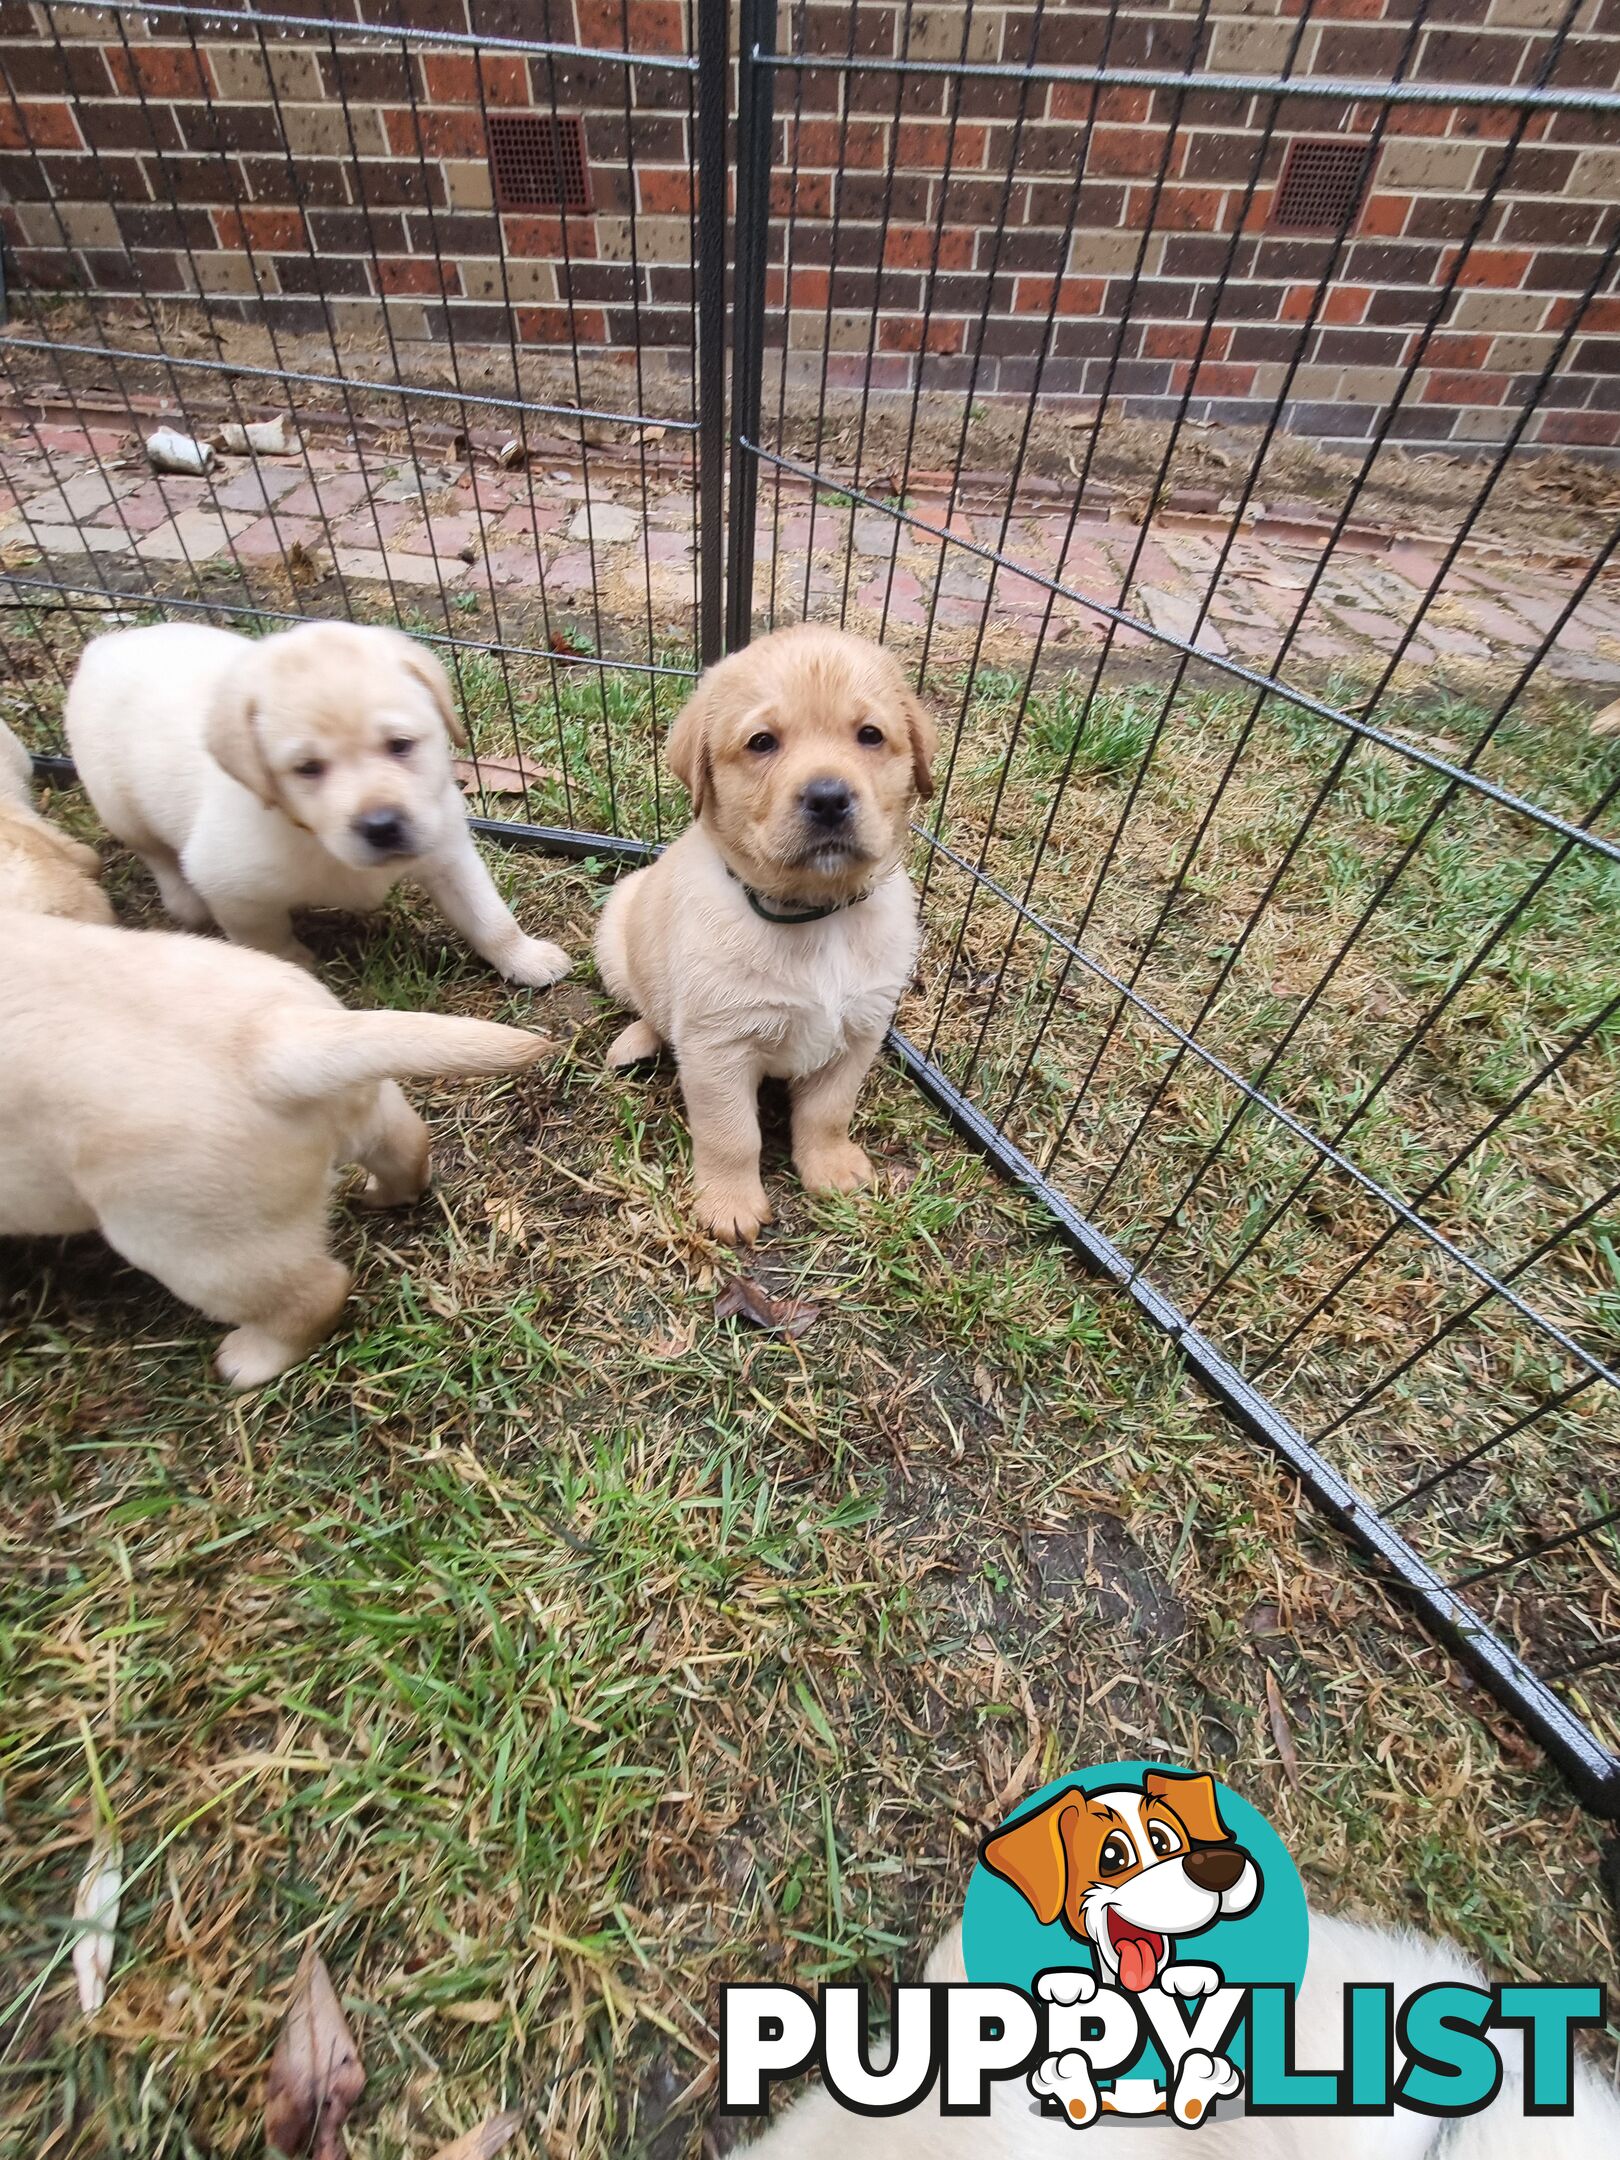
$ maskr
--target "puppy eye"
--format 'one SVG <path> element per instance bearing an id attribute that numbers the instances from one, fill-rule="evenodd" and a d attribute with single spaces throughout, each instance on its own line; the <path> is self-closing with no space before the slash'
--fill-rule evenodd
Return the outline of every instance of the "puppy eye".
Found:
<path id="1" fill-rule="evenodd" d="M 746 747 L 750 752 L 760 755 L 765 755 L 774 751 L 778 746 L 778 739 L 772 734 L 766 731 L 761 731 L 748 739 Z"/>
<path id="2" fill-rule="evenodd" d="M 865 724 L 857 730 L 857 742 L 864 746 L 879 746 L 886 740 L 881 728 L 871 724 Z"/>
<path id="3" fill-rule="evenodd" d="M 296 765 L 293 769 L 296 775 L 308 779 L 317 779 L 325 774 L 327 767 L 326 761 L 318 758 L 309 758 Z"/>
<path id="4" fill-rule="evenodd" d="M 1157 1822 L 1152 1822 L 1149 1826 L 1149 1840 L 1156 1855 L 1164 1856 L 1177 1849 L 1176 1840 L 1167 1827 Z"/>
<path id="5" fill-rule="evenodd" d="M 402 758 L 408 756 L 415 746 L 412 738 L 393 738 L 386 743 L 387 754 L 396 758 Z"/>
<path id="6" fill-rule="evenodd" d="M 1106 1839 L 1101 1849 L 1099 1863 L 1101 1871 L 1106 1874 L 1116 1874 L 1128 1868 L 1135 1858 L 1134 1848 L 1122 1834 L 1114 1833 Z"/>

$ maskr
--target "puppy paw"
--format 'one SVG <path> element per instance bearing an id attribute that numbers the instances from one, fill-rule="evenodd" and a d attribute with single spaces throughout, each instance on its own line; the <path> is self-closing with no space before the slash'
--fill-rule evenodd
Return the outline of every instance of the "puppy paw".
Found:
<path id="1" fill-rule="evenodd" d="M 1056 1968 L 1041 1972 L 1035 1979 L 1035 1992 L 1043 1999 L 1051 2003 L 1069 2006 L 1088 2004 L 1098 1992 L 1095 1973 L 1082 1968 Z"/>
<path id="2" fill-rule="evenodd" d="M 259 1327 L 242 1326 L 223 1337 L 216 1354 L 216 1366 L 223 1379 L 234 1389 L 249 1389 L 263 1385 L 298 1362 L 303 1352 Z"/>
<path id="3" fill-rule="evenodd" d="M 605 1063 L 609 1070 L 622 1070 L 656 1057 L 661 1049 L 661 1039 L 650 1023 L 639 1019 L 625 1028 L 615 1039 L 606 1053 Z"/>
<path id="4" fill-rule="evenodd" d="M 712 1185 L 699 1187 L 694 1198 L 694 1212 L 701 1225 L 726 1243 L 751 1245 L 761 1228 L 772 1220 L 772 1212 L 762 1185 L 756 1184 L 752 1187 L 731 1187 Z"/>
<path id="5" fill-rule="evenodd" d="M 1082 2052 L 1072 2050 L 1043 2059 L 1028 2073 L 1028 2087 L 1035 2096 L 1054 2104 L 1076 2128 L 1088 2126 L 1101 2113 L 1101 2105 L 1088 2059 Z"/>
<path id="6" fill-rule="evenodd" d="M 811 1193 L 847 1193 L 871 1184 L 873 1172 L 870 1160 L 858 1145 L 847 1140 L 804 1147 L 795 1154 L 795 1164 L 804 1188 Z"/>
<path id="7" fill-rule="evenodd" d="M 544 940 L 526 938 L 503 954 L 497 964 L 501 974 L 508 982 L 534 989 L 548 988 L 567 974 L 571 966 L 570 958 L 559 946 Z"/>

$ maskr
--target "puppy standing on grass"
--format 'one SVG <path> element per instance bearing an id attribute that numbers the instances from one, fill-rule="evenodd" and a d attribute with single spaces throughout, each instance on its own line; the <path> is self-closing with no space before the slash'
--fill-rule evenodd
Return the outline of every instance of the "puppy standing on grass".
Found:
<path id="1" fill-rule="evenodd" d="M 328 1251 L 327 1214 L 334 1165 L 353 1160 L 369 1171 L 362 1204 L 385 1208 L 417 1199 L 428 1181 L 428 1134 L 392 1077 L 512 1072 L 554 1047 L 542 1038 L 495 1022 L 403 1011 L 350 1012 L 304 972 L 276 959 L 200 939 L 0 913 L 0 1234 L 57 1237 L 97 1229 L 124 1258 L 215 1319 L 234 1324 L 217 1352 L 220 1373 L 238 1387 L 258 1386 L 301 1359 L 335 1324 L 351 1275 Z"/>
<path id="2" fill-rule="evenodd" d="M 595 941 L 600 973 L 610 992 L 641 1015 L 609 1048 L 610 1065 L 630 1065 L 668 1043 L 675 1051 L 692 1134 L 696 1212 L 703 1225 L 730 1241 L 750 1241 L 772 1213 L 760 1177 L 759 1083 L 772 1076 L 791 1084 L 793 1160 L 808 1191 L 848 1191 L 870 1180 L 871 1164 L 848 1134 L 855 1101 L 913 969 L 918 936 L 915 895 L 901 861 L 912 800 L 931 795 L 936 728 L 884 650 L 844 632 L 804 624 L 763 638 L 706 672 L 669 735 L 668 762 L 692 798 L 696 821 L 656 862 L 619 883 L 609 897 Z"/>
<path id="3" fill-rule="evenodd" d="M 112 908 L 98 882 L 101 865 L 95 850 L 64 833 L 40 815 L 34 805 L 31 757 L 5 724 L 0 721 L 0 907 L 103 924 L 113 922 Z"/>
<path id="4" fill-rule="evenodd" d="M 558 946 L 526 936 L 510 914 L 473 842 L 448 747 L 468 742 L 443 669 L 430 653 L 397 630 L 315 622 L 255 641 L 202 625 L 167 624 L 108 634 L 87 646 L 69 691 L 65 727 L 78 774 L 108 830 L 146 860 L 171 917 L 190 930 L 215 922 L 227 938 L 309 966 L 312 958 L 293 933 L 289 912 L 302 906 L 374 911 L 404 875 L 416 878 L 475 950 L 509 981 L 541 989 L 564 975 L 570 962 Z"/>

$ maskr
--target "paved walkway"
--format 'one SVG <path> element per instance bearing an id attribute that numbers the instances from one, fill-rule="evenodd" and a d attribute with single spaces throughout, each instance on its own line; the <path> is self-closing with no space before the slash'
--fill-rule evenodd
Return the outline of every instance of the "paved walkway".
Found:
<path id="1" fill-rule="evenodd" d="M 317 437 L 284 458 L 223 458 L 208 480 L 154 475 L 134 432 L 31 422 L 0 420 L 0 564 L 14 576 L 140 595 L 185 593 L 188 569 L 205 574 L 209 593 L 285 611 L 323 581 L 390 588 L 402 608 L 461 630 L 479 603 L 527 636 L 537 628 L 628 657 L 693 642 L 694 512 L 689 474 L 661 451 L 649 457 L 646 495 L 635 450 L 590 451 L 589 487 L 579 461 L 554 451 L 515 473 L 493 463 L 418 463 L 383 445 L 339 446 Z M 919 490 L 908 499 L 913 514 L 970 545 L 947 547 L 913 530 L 872 509 L 776 487 L 763 475 L 758 593 L 785 620 L 847 608 L 850 625 L 913 643 L 933 615 L 940 658 L 971 649 L 990 599 L 986 660 L 1025 658 L 1048 605 L 1044 574 L 1117 604 L 1139 534 L 1117 505 L 1083 517 L 1066 543 L 1067 506 L 1033 493 L 1002 535 L 1000 506 Z M 1251 666 L 1272 668 L 1324 549 L 1325 528 L 1297 515 L 1260 519 L 1233 546 L 1201 628 L 1198 615 L 1218 560 L 1227 519 L 1171 500 L 1138 556 L 1127 606 L 1141 620 Z M 1468 546 L 1404 648 L 1417 667 L 1493 671 L 1504 690 L 1566 606 L 1582 562 Z M 1373 667 L 1405 638 L 1443 557 L 1437 544 L 1354 530 L 1341 543 L 1292 640 L 1285 668 Z M 1620 683 L 1620 569 L 1601 578 L 1560 633 L 1544 667 L 1558 679 L 1604 691 Z M 1048 637 L 1077 658 L 1106 634 L 1102 617 L 1065 599 L 1054 606 Z M 971 547 L 999 549 L 1036 577 L 991 569 Z M 1124 630 L 1115 649 L 1149 642 Z"/>

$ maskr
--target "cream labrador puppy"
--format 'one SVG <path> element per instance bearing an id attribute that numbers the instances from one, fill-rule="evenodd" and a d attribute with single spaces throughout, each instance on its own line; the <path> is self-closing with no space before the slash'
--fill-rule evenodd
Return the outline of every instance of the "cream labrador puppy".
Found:
<path id="1" fill-rule="evenodd" d="M 113 919 L 112 909 L 99 883 L 101 864 L 95 850 L 65 834 L 40 815 L 34 805 L 31 757 L 16 736 L 0 721 L 0 907 L 109 925 Z"/>
<path id="2" fill-rule="evenodd" d="M 329 1252 L 327 1215 L 335 1165 L 355 1161 L 369 1172 L 362 1203 L 381 1208 L 415 1200 L 428 1182 L 428 1134 L 393 1077 L 510 1072 L 530 1064 L 552 1046 L 536 1035 L 481 1020 L 397 1011 L 351 1013 L 305 972 L 274 958 L 196 937 L 107 928 L 8 912 L 0 915 L 0 1234 L 56 1236 L 98 1230 L 123 1257 L 212 1318 L 232 1325 L 216 1358 L 222 1375 L 238 1387 L 258 1386 L 296 1362 L 335 1324 L 351 1275 Z"/>
<path id="3" fill-rule="evenodd" d="M 728 1241 L 750 1241 L 772 1213 L 761 1179 L 757 1090 L 766 1076 L 791 1085 L 793 1162 L 810 1192 L 849 1191 L 870 1179 L 870 1162 L 848 1132 L 858 1093 L 912 972 L 918 937 L 915 895 L 901 861 L 911 802 L 931 794 L 937 730 L 889 654 L 845 632 L 804 624 L 768 635 L 704 674 L 668 738 L 668 762 L 692 799 L 696 822 L 654 863 L 618 883 L 604 908 L 595 946 L 600 973 L 610 993 L 641 1015 L 609 1048 L 610 1065 L 632 1064 L 667 1043 L 675 1052 L 692 1134 L 696 1216 Z"/>
<path id="4" fill-rule="evenodd" d="M 562 977 L 570 963 L 558 946 L 527 936 L 515 922 L 474 845 L 453 771 L 449 745 L 467 743 L 444 670 L 429 652 L 397 630 L 313 622 L 255 641 L 203 625 L 167 624 L 108 634 L 87 646 L 69 691 L 64 724 L 79 776 L 107 829 L 148 863 L 170 915 L 185 928 L 202 929 L 212 919 L 227 938 L 308 965 L 311 957 L 294 936 L 289 911 L 300 906 L 373 911 L 405 875 L 420 883 L 475 950 L 509 981 L 540 989 Z"/>
<path id="5" fill-rule="evenodd" d="M 1620 2149 L 1620 2095 L 1593 2068 L 1578 2063 L 1570 2117 L 1538 2118 L 1525 2116 L 1522 2062 L 1507 2071 L 1496 2099 L 1479 2114 L 1450 2123 L 1399 2110 L 1391 2116 L 1358 2118 L 1258 2117 L 1223 2110 L 1188 2135 L 1175 2126 L 1104 2114 L 1080 2132 L 1060 2117 L 1041 2115 L 1023 2078 L 995 2084 L 988 2117 L 943 2116 L 935 2090 L 914 2110 L 889 2118 L 863 2117 L 838 2106 L 823 2087 L 812 2090 L 786 2109 L 758 2141 L 743 2148 L 748 2160 L 1076 2160 L 1136 2160 L 1145 2151 L 1188 2152 L 1200 2160 L 1607 2160 Z M 1421 1937 L 1312 1913 L 1308 1964 L 1296 2008 L 1299 2069 L 1334 2068 L 1344 2061 L 1343 1990 L 1352 1983 L 1393 1985 L 1397 2001 L 1436 1983 L 1487 1984 L 1461 1951 Z M 924 1972 L 930 1982 L 965 1979 L 959 1929 L 938 1945 Z"/>

